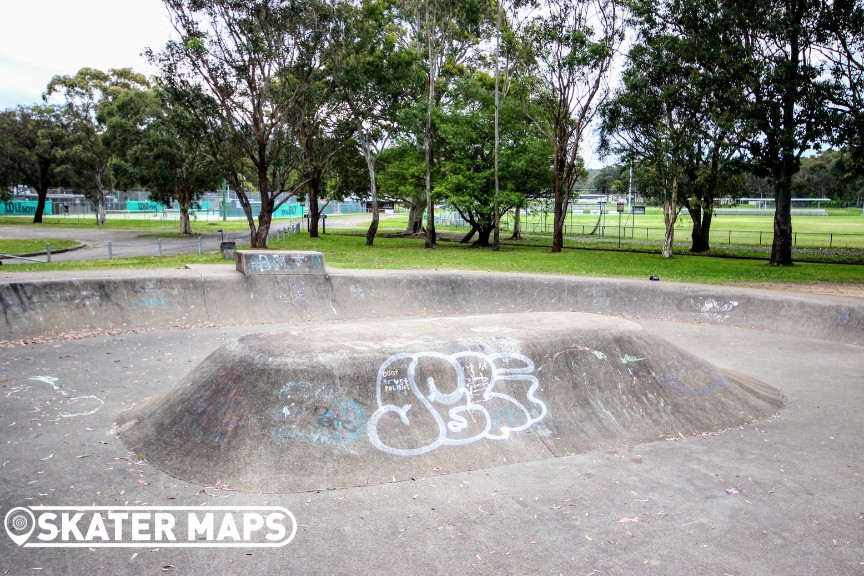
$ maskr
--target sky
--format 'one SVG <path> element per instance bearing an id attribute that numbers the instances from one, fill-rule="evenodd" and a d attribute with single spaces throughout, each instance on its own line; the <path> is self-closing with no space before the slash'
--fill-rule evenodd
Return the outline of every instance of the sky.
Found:
<path id="1" fill-rule="evenodd" d="M 83 67 L 102 69 L 129 67 L 146 74 L 153 72 L 141 54 L 146 47 L 161 49 L 173 33 L 161 0 L 4 0 L 0 12 L 0 109 L 41 103 L 41 94 L 54 75 L 73 75 Z"/>
<path id="2" fill-rule="evenodd" d="M 41 95 L 54 75 L 73 75 L 82 68 L 87 67 L 104 70 L 128 67 L 149 76 L 154 72 L 141 54 L 146 48 L 161 49 L 175 34 L 161 0 L 3 0 L 0 12 L 0 110 L 22 105 L 28 106 L 41 102 Z M 581 152 L 588 168 L 599 168 L 602 164 L 595 151 L 596 139 L 593 133 L 586 133 Z"/>

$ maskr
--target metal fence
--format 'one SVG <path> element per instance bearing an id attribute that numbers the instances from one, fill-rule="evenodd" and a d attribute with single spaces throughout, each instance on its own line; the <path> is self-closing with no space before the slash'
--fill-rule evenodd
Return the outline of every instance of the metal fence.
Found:
<path id="1" fill-rule="evenodd" d="M 666 230 L 662 227 L 623 226 L 603 224 L 564 224 L 564 236 L 587 238 L 600 238 L 613 241 L 617 239 L 655 243 L 663 243 Z M 864 249 L 864 233 L 818 232 L 793 232 L 793 246 L 797 248 L 850 249 Z M 713 243 L 734 246 L 771 246 L 773 241 L 773 231 L 745 230 L 734 230 L 711 228 L 711 239 Z M 552 234 L 553 230 L 552 217 L 542 219 L 523 220 L 522 229 L 524 234 Z M 469 224 L 457 214 L 445 213 L 435 217 L 437 225 L 461 228 L 470 228 Z M 506 217 L 501 220 L 502 230 L 512 230 L 512 218 Z M 675 236 L 689 238 L 690 229 L 678 227 Z"/>

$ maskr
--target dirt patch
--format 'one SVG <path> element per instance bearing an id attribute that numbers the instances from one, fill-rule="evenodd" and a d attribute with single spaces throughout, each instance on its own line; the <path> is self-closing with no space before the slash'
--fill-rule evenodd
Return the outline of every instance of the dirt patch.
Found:
<path id="1" fill-rule="evenodd" d="M 864 283 L 841 283 L 821 282 L 799 283 L 765 282 L 742 282 L 733 284 L 733 285 L 742 287 L 801 293 L 851 297 L 864 299 Z"/>

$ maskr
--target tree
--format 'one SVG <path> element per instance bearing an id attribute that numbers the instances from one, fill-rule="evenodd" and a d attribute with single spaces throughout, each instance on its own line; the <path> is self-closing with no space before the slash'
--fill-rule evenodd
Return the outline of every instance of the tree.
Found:
<path id="1" fill-rule="evenodd" d="M 380 185 L 380 194 L 382 198 L 386 198 L 406 204 L 409 208 L 408 222 L 405 231 L 405 235 L 416 235 L 421 233 L 423 225 L 423 215 L 426 209 L 425 174 L 425 165 L 422 150 L 417 147 L 415 143 L 408 139 L 402 139 L 396 141 L 392 146 L 382 151 L 379 162 L 381 166 L 378 172 L 378 181 Z"/>
<path id="2" fill-rule="evenodd" d="M 154 90 L 143 91 L 128 91 L 120 96 L 102 111 L 106 121 L 105 145 L 113 155 L 111 167 L 118 183 L 127 187 L 139 185 L 149 189 L 151 199 L 166 205 L 176 201 L 180 210 L 180 234 L 192 234 L 189 212 L 192 205 L 197 202 L 206 191 L 216 189 L 222 177 L 209 154 L 205 135 L 196 121 L 183 109 L 166 101 Z"/>
<path id="3" fill-rule="evenodd" d="M 439 159 L 440 175 L 435 189 L 471 226 L 471 230 L 462 241 L 467 242 L 477 233 L 478 239 L 474 245 L 488 248 L 490 235 L 495 231 L 497 217 L 525 201 L 521 190 L 549 187 L 551 180 L 549 165 L 552 156 L 548 144 L 542 139 L 537 138 L 522 112 L 520 103 L 512 98 L 499 101 L 500 122 L 499 129 L 501 143 L 499 188 L 496 192 L 495 148 L 490 149 L 488 143 L 494 139 L 495 125 L 495 104 L 494 79 L 480 71 L 472 76 L 458 80 L 451 91 L 451 100 L 440 109 L 436 123 L 440 132 Z M 540 169 L 524 165 L 525 158 L 532 160 Z M 540 182 L 529 181 L 536 177 Z"/>
<path id="4" fill-rule="evenodd" d="M 57 169 L 67 142 L 67 134 L 62 113 L 56 106 L 39 106 L 21 107 L 0 112 L 0 147 L 4 152 L 0 158 L 0 189 L 22 184 L 33 188 L 37 194 L 37 205 L 32 222 L 41 224 L 49 187 L 56 186 L 61 181 Z"/>
<path id="5" fill-rule="evenodd" d="M 606 196 L 608 201 L 609 197 L 620 189 L 620 182 L 621 178 L 627 175 L 626 166 L 619 164 L 606 166 L 594 175 L 591 185 L 597 192 Z"/>
<path id="6" fill-rule="evenodd" d="M 425 120 L 422 131 L 425 168 L 426 221 L 426 233 L 425 248 L 432 248 L 436 242 L 434 215 L 434 199 L 432 179 L 433 165 L 434 111 L 447 91 L 447 79 L 460 75 L 463 64 L 474 56 L 480 39 L 487 36 L 490 19 L 489 4 L 481 0 L 413 0 L 404 4 L 404 19 L 410 28 L 415 42 L 415 50 L 422 60 L 425 74 Z"/>
<path id="7" fill-rule="evenodd" d="M 73 187 L 84 193 L 96 207 L 96 216 L 98 225 L 105 225 L 106 219 L 105 190 L 111 186 L 112 180 L 109 163 L 111 155 L 104 144 L 105 120 L 101 112 L 125 91 L 144 89 L 150 84 L 144 76 L 128 68 L 110 70 L 106 72 L 90 68 L 82 68 L 73 76 L 56 76 L 51 79 L 42 97 L 46 102 L 56 95 L 62 99 L 64 113 L 67 118 L 70 145 L 64 154 L 64 167 Z"/>
<path id="8" fill-rule="evenodd" d="M 673 36 L 657 36 L 635 45 L 630 51 L 629 62 L 622 75 L 622 85 L 611 100 L 604 105 L 602 112 L 601 149 L 606 153 L 612 152 L 620 155 L 634 166 L 643 183 L 641 189 L 645 195 L 653 194 L 662 200 L 664 214 L 665 234 L 662 254 L 664 258 L 671 258 L 679 196 L 692 130 L 687 126 L 692 119 L 683 103 L 685 99 L 685 76 L 675 45 L 681 40 Z"/>
<path id="9" fill-rule="evenodd" d="M 750 102 L 745 116 L 758 137 L 752 139 L 749 148 L 757 175 L 767 177 L 772 187 L 776 204 L 773 241 L 770 261 L 773 266 L 792 265 L 792 236 L 791 204 L 793 177 L 798 171 L 802 154 L 826 141 L 836 125 L 836 116 L 830 108 L 830 98 L 835 89 L 833 82 L 823 77 L 825 65 L 818 52 L 822 24 L 827 13 L 827 4 L 821 0 L 785 0 L 781 2 L 770 0 L 731 0 L 723 5 L 730 22 L 737 18 L 736 27 L 729 34 L 741 40 L 747 52 L 750 70 L 744 77 Z"/>
<path id="10" fill-rule="evenodd" d="M 341 25 L 336 40 L 339 46 L 334 52 L 333 64 L 341 83 L 340 89 L 354 124 L 354 140 L 366 163 L 372 212 L 372 220 L 366 234 L 365 244 L 372 247 L 379 223 L 379 200 L 376 164 L 382 152 L 398 129 L 397 113 L 415 98 L 416 53 L 398 42 L 405 32 L 398 23 L 398 5 L 391 0 L 362 0 L 359 4 L 343 3 L 337 20 Z"/>
<path id="11" fill-rule="evenodd" d="M 536 84 L 528 88 L 528 94 L 542 101 L 545 114 L 531 114 L 531 118 L 537 128 L 549 141 L 553 149 L 554 195 L 554 215 L 552 252 L 560 252 L 563 247 L 563 231 L 571 192 L 581 174 L 580 146 L 585 132 L 595 117 L 599 106 L 609 94 L 608 75 L 617 49 L 623 39 L 623 23 L 618 3 L 612 0 L 587 0 L 581 3 L 568 0 L 542 0 L 536 14 L 525 26 L 525 38 L 529 54 L 531 78 Z"/>
<path id="12" fill-rule="evenodd" d="M 272 0 L 237 2 L 229 0 L 164 0 L 171 20 L 181 40 L 169 42 L 159 54 L 149 52 L 150 58 L 160 69 L 159 80 L 171 98 L 195 118 L 207 134 L 212 156 L 226 171 L 246 214 L 253 248 L 265 248 L 273 213 L 305 186 L 310 197 L 316 195 L 327 164 L 336 152 L 330 141 L 330 127 L 316 125 L 317 120 L 329 120 L 322 108 L 322 99 L 333 95 L 322 67 L 330 32 L 330 5 L 322 1 Z M 247 172 L 260 193 L 261 203 L 256 222 L 246 184 Z M 312 218 L 317 231 L 317 212 Z"/>
<path id="13" fill-rule="evenodd" d="M 832 104 L 842 115 L 839 129 L 835 135 L 834 143 L 848 153 L 842 159 L 841 170 L 837 173 L 843 175 L 846 182 L 864 178 L 864 2 L 860 0 L 833 1 L 822 30 L 824 37 L 821 53 L 828 59 L 832 75 L 837 82 Z"/>

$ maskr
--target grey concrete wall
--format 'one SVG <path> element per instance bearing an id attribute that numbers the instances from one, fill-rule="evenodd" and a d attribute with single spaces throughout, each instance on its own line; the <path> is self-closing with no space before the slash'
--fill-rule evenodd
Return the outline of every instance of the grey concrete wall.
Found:
<path id="1" fill-rule="evenodd" d="M 579 311 L 633 318 L 652 318 L 725 325 L 773 331 L 803 333 L 814 338 L 853 344 L 864 344 L 864 303 L 859 299 L 779 293 L 762 290 L 639 280 L 469 272 L 365 271 L 330 270 L 328 274 L 246 276 L 228 266 L 200 266 L 186 270 L 134 271 L 104 271 L 70 274 L 9 274 L 0 280 L 0 340 L 17 340 L 84 331 L 133 330 L 209 324 L 223 325 L 277 323 L 391 317 L 443 316 L 513 312 L 552 311 Z"/>

